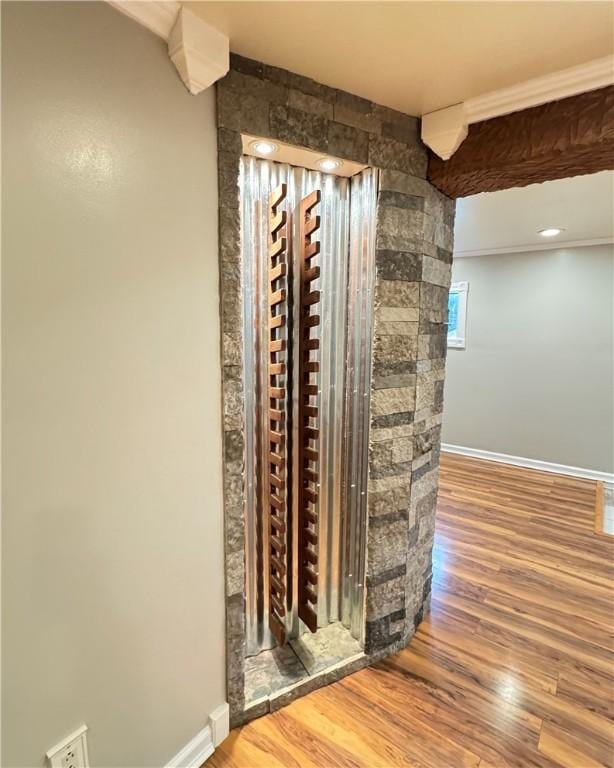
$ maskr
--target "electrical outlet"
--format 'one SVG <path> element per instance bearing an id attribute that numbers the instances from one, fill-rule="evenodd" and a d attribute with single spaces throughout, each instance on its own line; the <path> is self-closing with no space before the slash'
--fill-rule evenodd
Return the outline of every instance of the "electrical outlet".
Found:
<path id="1" fill-rule="evenodd" d="M 47 757 L 50 768 L 89 768 L 89 763 L 86 738 L 87 726 L 83 725 L 68 737 L 57 744 L 47 752 Z"/>

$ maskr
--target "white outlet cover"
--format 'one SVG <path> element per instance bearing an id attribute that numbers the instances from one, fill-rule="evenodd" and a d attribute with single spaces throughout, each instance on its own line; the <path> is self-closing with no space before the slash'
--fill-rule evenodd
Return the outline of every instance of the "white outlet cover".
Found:
<path id="1" fill-rule="evenodd" d="M 86 734 L 87 732 L 87 726 L 83 725 L 81 727 L 50 749 L 46 754 L 50 768 L 89 768 L 89 763 Z"/>

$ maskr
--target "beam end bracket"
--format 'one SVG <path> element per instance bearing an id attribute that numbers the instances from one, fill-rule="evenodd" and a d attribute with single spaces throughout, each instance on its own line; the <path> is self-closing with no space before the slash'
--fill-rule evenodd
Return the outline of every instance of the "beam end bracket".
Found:
<path id="1" fill-rule="evenodd" d="M 192 94 L 199 94 L 229 72 L 229 41 L 228 37 L 185 8 L 181 8 L 168 38 L 168 50 L 170 58 L 177 69 L 183 82 Z"/>
<path id="2" fill-rule="evenodd" d="M 426 114 L 422 116 L 422 122 L 421 137 L 423 142 L 436 154 L 443 160 L 448 160 L 454 153 L 467 136 L 468 132 L 468 122 L 464 102 Z"/>

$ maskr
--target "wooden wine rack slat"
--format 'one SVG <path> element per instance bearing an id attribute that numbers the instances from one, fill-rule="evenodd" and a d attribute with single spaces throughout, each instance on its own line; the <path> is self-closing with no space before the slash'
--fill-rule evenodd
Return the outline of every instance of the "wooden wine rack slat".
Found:
<path id="1" fill-rule="evenodd" d="M 267 518 L 269 561 L 269 628 L 279 644 L 285 644 L 286 638 L 287 571 L 287 523 L 288 519 L 285 450 L 287 353 L 286 342 L 281 336 L 287 320 L 287 287 L 286 283 L 288 231 L 287 213 L 278 209 L 288 194 L 286 184 L 281 184 L 269 197 L 269 227 L 270 243 L 268 251 L 268 347 L 267 352 L 268 380 L 268 438 L 265 486 L 266 502 L 264 506 Z"/>
<path id="2" fill-rule="evenodd" d="M 318 538 L 318 519 L 315 506 L 318 500 L 319 486 L 318 444 L 319 438 L 319 418 L 317 402 L 317 375 L 319 371 L 319 362 L 312 358 L 318 355 L 319 340 L 310 336 L 311 329 L 320 324 L 320 317 L 316 313 L 320 298 L 320 292 L 311 288 L 311 283 L 319 277 L 319 267 L 310 263 L 320 252 L 320 241 L 312 242 L 311 238 L 320 226 L 320 217 L 311 213 L 322 197 L 320 191 L 316 190 L 302 200 L 299 207 L 299 243 L 300 319 L 299 328 L 298 433 L 298 615 L 312 632 L 317 631 Z"/>

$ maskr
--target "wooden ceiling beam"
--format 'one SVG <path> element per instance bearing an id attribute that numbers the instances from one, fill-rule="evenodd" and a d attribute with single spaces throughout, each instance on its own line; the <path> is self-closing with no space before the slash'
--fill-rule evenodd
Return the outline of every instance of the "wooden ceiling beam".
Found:
<path id="1" fill-rule="evenodd" d="M 430 152 L 428 175 L 429 181 L 449 197 L 456 198 L 485 192 L 525 186 L 550 180 L 614 169 L 614 85 L 473 124 L 469 128 L 468 136 L 449 160 L 445 161 Z"/>

